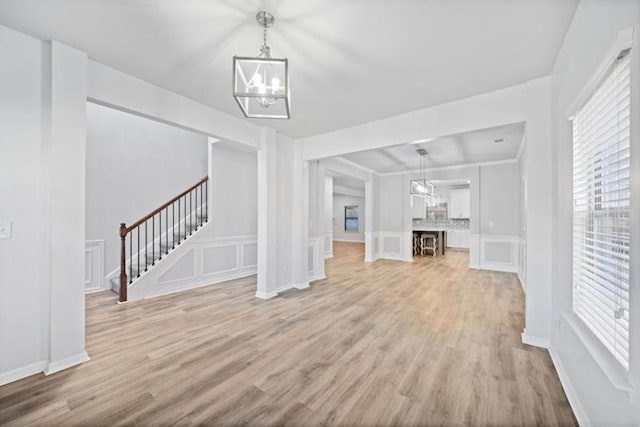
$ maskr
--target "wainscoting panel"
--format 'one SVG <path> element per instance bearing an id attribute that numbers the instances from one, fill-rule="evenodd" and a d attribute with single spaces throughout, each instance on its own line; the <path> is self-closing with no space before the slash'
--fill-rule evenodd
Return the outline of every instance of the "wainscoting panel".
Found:
<path id="1" fill-rule="evenodd" d="M 203 268 L 202 274 L 207 275 L 219 273 L 226 273 L 232 271 L 237 270 L 239 266 L 239 255 L 240 247 L 236 244 L 231 245 L 207 247 L 202 248 Z"/>
<path id="2" fill-rule="evenodd" d="M 364 232 L 365 244 L 365 257 L 364 262 L 372 262 L 378 259 L 378 252 L 377 248 L 378 242 L 378 238 L 377 233 L 373 232 Z"/>
<path id="3" fill-rule="evenodd" d="M 182 280 L 194 279 L 197 276 L 196 269 L 195 250 L 190 249 L 176 262 L 171 265 L 158 279 L 158 283 L 169 283 Z"/>
<path id="4" fill-rule="evenodd" d="M 520 238 L 516 236 L 488 235 L 472 235 L 470 238 L 470 252 L 478 255 L 470 257 L 470 268 L 474 268 L 487 270 L 518 273 L 520 261 Z"/>
<path id="5" fill-rule="evenodd" d="M 379 258 L 412 262 L 413 260 L 413 256 L 412 252 L 409 252 L 407 248 L 411 248 L 412 251 L 411 238 L 411 232 L 407 233 L 403 232 L 390 232 L 384 231 L 377 233 L 379 246 L 378 257 Z"/>
<path id="6" fill-rule="evenodd" d="M 309 268 L 309 282 L 320 280 L 325 278 L 324 263 L 325 256 L 324 249 L 324 236 L 317 237 L 310 237 L 309 240 L 308 256 Z"/>
<path id="7" fill-rule="evenodd" d="M 241 247 L 242 253 L 242 264 L 243 268 L 248 268 L 257 267 L 257 243 L 243 243 Z"/>
<path id="8" fill-rule="evenodd" d="M 402 239 L 401 237 L 393 236 L 384 236 L 383 241 L 383 254 L 400 254 L 401 243 Z"/>
<path id="9" fill-rule="evenodd" d="M 85 242 L 85 277 L 84 281 L 85 287 L 85 292 L 93 292 L 105 289 L 105 285 L 104 274 L 104 240 L 93 240 Z"/>
<path id="10" fill-rule="evenodd" d="M 522 288 L 526 293 L 526 241 L 521 239 L 520 243 L 519 264 L 518 275 Z"/>
<path id="11" fill-rule="evenodd" d="M 162 261 L 129 286 L 128 295 L 130 301 L 152 297 L 248 276 L 257 274 L 257 236 L 207 237 L 207 234 L 199 234 L 201 230 L 206 230 L 206 225 L 192 237 L 167 255 Z"/>
<path id="12" fill-rule="evenodd" d="M 333 232 L 329 232 L 324 234 L 324 254 L 325 258 L 332 258 L 333 256 Z"/>

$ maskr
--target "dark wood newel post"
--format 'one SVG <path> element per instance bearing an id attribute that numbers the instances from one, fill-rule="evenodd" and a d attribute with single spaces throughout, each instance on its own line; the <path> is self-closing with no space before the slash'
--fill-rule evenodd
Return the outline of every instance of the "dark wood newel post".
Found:
<path id="1" fill-rule="evenodd" d="M 127 228 L 125 224 L 121 222 L 119 232 L 121 240 L 120 278 L 119 302 L 127 302 L 127 286 L 126 263 L 126 246 L 125 244 L 127 232 Z"/>

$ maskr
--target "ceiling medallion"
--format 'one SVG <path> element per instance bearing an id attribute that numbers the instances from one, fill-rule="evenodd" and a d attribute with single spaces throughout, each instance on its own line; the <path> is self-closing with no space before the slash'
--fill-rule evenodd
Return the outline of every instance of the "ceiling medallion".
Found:
<path id="1" fill-rule="evenodd" d="M 233 95 L 245 117 L 250 118 L 267 118 L 290 119 L 290 95 L 288 59 L 271 58 L 270 48 L 267 43 L 267 29 L 273 26 L 275 18 L 270 12 L 262 11 L 256 15 L 257 22 L 263 29 L 263 42 L 258 57 L 233 57 Z"/>

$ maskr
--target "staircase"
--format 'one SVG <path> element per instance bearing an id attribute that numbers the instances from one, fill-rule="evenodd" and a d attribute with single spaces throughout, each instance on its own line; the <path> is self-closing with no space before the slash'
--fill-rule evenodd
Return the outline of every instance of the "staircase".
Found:
<path id="1" fill-rule="evenodd" d="M 119 296 L 119 303 L 127 302 L 127 289 L 140 278 L 208 222 L 208 177 L 204 177 L 192 186 L 132 224 L 128 226 L 124 223 L 120 224 L 119 233 L 121 244 L 120 275 L 110 280 L 112 288 Z"/>

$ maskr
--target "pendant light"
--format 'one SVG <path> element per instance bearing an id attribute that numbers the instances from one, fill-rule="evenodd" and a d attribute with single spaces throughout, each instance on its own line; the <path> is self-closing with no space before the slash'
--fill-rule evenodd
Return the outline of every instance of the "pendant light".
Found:
<path id="1" fill-rule="evenodd" d="M 425 178 L 425 159 L 428 153 L 425 149 L 420 148 L 416 150 L 420 157 L 420 179 L 410 180 L 410 192 L 411 196 L 417 196 L 425 198 L 427 203 L 431 205 L 439 201 L 439 197 L 435 193 L 433 184 Z"/>
<path id="2" fill-rule="evenodd" d="M 275 19 L 273 15 L 265 11 L 260 11 L 256 16 L 257 23 L 263 28 L 263 42 L 258 57 L 247 57 L 233 56 L 233 95 L 245 117 L 250 118 L 271 118 L 290 119 L 290 97 L 288 59 L 271 58 L 270 48 L 267 43 L 267 29 L 273 26 Z"/>

